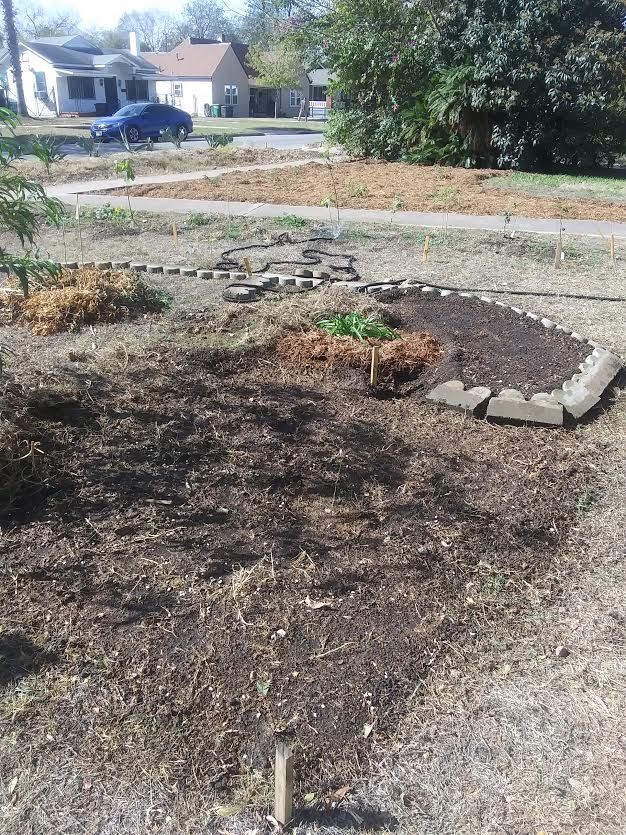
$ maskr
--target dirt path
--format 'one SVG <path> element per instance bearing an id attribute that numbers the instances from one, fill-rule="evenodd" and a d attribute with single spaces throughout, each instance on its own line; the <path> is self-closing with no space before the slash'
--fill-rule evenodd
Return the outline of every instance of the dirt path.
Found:
<path id="1" fill-rule="evenodd" d="M 316 166 L 295 171 L 276 170 L 229 174 L 219 178 L 190 183 L 177 183 L 135 187 L 130 191 L 137 196 L 178 198 L 318 206 L 327 199 L 344 209 L 371 209 L 458 213 L 503 216 L 503 227 L 505 213 L 527 217 L 626 221 L 626 204 L 606 200 L 554 198 L 531 195 L 521 191 L 492 189 L 490 182 L 504 173 L 496 171 L 480 171 L 440 167 L 422 167 L 399 163 L 361 162 L 343 162 L 321 169 Z"/>

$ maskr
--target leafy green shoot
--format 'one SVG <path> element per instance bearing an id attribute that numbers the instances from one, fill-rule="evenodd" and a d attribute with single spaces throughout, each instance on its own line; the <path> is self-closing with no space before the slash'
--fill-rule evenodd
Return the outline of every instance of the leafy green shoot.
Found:
<path id="1" fill-rule="evenodd" d="M 367 316 L 358 312 L 352 312 L 347 314 L 318 319 L 316 325 L 334 337 L 352 337 L 362 342 L 369 338 L 384 341 L 389 341 L 401 338 L 399 332 L 385 325 L 382 321 L 371 315 Z"/>

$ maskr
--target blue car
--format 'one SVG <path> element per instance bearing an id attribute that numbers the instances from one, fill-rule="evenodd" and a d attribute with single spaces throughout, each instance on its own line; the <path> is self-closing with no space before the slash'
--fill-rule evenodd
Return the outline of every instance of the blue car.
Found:
<path id="1" fill-rule="evenodd" d="M 167 128 L 181 140 L 185 140 L 194 127 L 191 117 L 186 112 L 169 105 L 153 103 L 138 103 L 125 106 L 116 112 L 113 116 L 97 118 L 91 126 L 91 135 L 93 139 L 104 141 L 115 139 L 119 140 L 123 134 L 129 143 L 136 143 L 143 139 L 151 138 L 156 142 Z"/>

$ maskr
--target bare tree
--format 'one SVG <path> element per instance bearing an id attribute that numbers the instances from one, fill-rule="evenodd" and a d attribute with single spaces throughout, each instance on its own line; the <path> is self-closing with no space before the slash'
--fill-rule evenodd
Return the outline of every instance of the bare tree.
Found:
<path id="1" fill-rule="evenodd" d="M 71 35 L 76 33 L 80 26 L 80 17 L 74 12 L 70 10 L 61 10 L 57 12 L 49 13 L 42 6 L 27 3 L 20 6 L 16 23 L 18 31 L 24 38 L 33 39 L 63 35 Z"/>
<path id="2" fill-rule="evenodd" d="M 1 0 L 4 20 L 7 45 L 15 78 L 16 93 L 17 99 L 18 111 L 20 115 L 24 116 L 28 115 L 24 94 L 23 82 L 17 33 L 15 23 L 15 16 L 12 0 Z"/>
<path id="3" fill-rule="evenodd" d="M 133 11 L 124 13 L 119 19 L 117 30 L 126 32 L 134 31 L 138 34 L 141 50 L 151 52 L 168 51 L 175 46 L 179 35 L 179 24 L 172 16 L 155 9 L 144 11 Z"/>
<path id="4" fill-rule="evenodd" d="M 227 17 L 222 3 L 217 0 L 188 0 L 183 9 L 183 30 L 185 35 L 207 39 L 223 33 L 229 40 L 235 35 L 233 22 Z"/>

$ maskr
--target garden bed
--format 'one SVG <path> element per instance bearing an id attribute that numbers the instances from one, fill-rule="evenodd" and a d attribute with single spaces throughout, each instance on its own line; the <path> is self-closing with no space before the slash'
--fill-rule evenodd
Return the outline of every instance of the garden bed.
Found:
<path id="1" fill-rule="evenodd" d="M 458 212 L 477 215 L 513 215 L 544 218 L 596 219 L 626 221 L 626 206 L 623 202 L 570 196 L 538 196 L 524 191 L 522 183 L 519 188 L 493 189 L 492 185 L 507 175 L 500 171 L 418 166 L 408 164 L 354 161 L 334 164 L 330 167 L 313 164 L 295 169 L 282 169 L 233 173 L 214 178 L 184 182 L 137 186 L 131 188 L 131 194 L 138 196 L 250 202 L 317 206 L 329 199 L 341 208 L 367 208 L 391 211 L 408 210 L 430 212 Z"/>
<path id="2" fill-rule="evenodd" d="M 380 402 L 337 384 L 332 375 L 316 378 L 276 364 L 274 354 L 161 345 L 147 356 L 129 356 L 127 366 L 90 374 L 90 385 L 39 406 L 35 396 L 25 402 L 33 431 L 45 432 L 49 468 L 41 492 L 15 506 L 2 546 L 11 556 L 11 571 L 4 581 L 3 623 L 35 643 L 53 701 L 36 699 L 15 715 L 13 729 L 24 745 L 43 723 L 55 748 L 71 750 L 74 757 L 133 771 L 158 761 L 177 791 L 199 778 L 220 789 L 254 771 L 267 772 L 278 736 L 289 736 L 295 745 L 298 797 L 351 781 L 366 765 L 373 744 L 391 740 L 410 701 L 433 669 L 451 663 L 450 652 L 491 619 L 518 615 L 528 595 L 549 585 L 551 555 L 569 523 L 587 469 L 579 442 L 566 434 L 465 422 L 459 415 L 416 406 L 410 398 Z M 27 664 L 24 653 L 11 671 L 18 679 Z M 21 410 L 18 393 L 11 408 Z"/>

